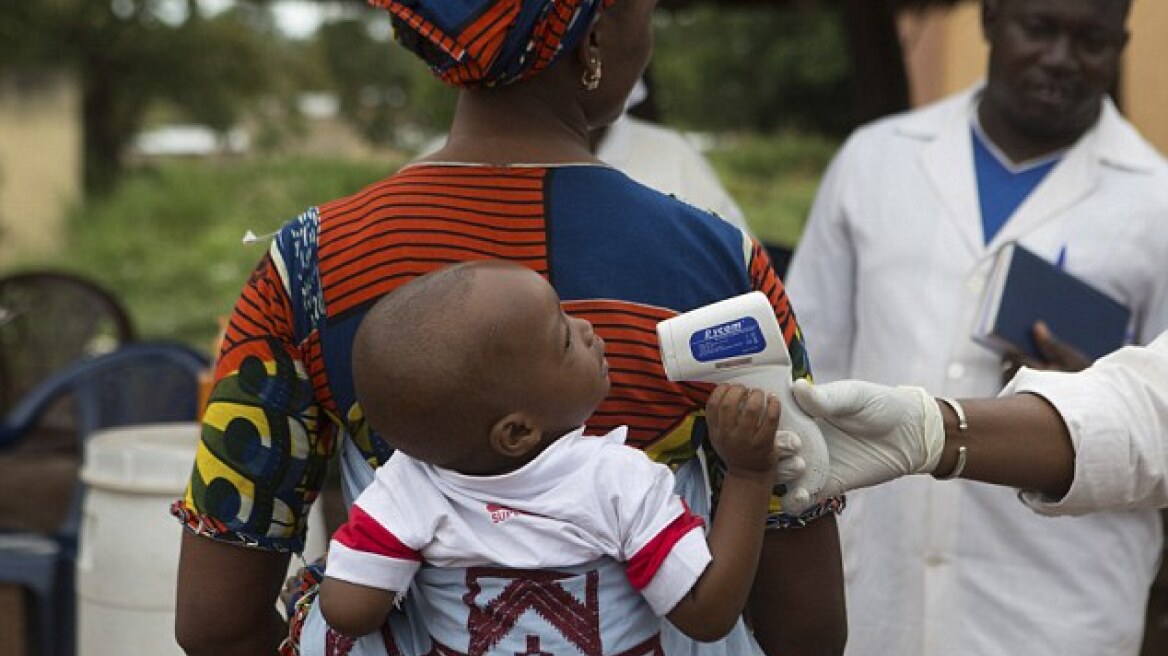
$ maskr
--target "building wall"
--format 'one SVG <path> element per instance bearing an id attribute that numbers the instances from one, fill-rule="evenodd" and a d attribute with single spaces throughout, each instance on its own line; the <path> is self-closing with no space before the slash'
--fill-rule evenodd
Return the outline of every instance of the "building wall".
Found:
<path id="1" fill-rule="evenodd" d="M 0 267 L 11 265 L 17 258 L 51 251 L 59 247 L 63 235 L 65 210 L 81 195 L 82 143 L 79 88 L 74 79 L 65 73 L 39 73 L 7 74 L 0 79 Z"/>
<path id="2" fill-rule="evenodd" d="M 910 78 L 913 105 L 925 104 L 965 88 L 984 76 L 988 52 L 980 28 L 980 2 L 966 2 L 951 10 L 935 10 L 919 13 L 908 13 L 900 18 L 900 31 Z M 1129 26 L 1132 36 L 1123 63 L 1123 74 L 1120 92 L 1124 112 L 1144 135 L 1163 153 L 1168 153 L 1168 76 L 1164 62 L 1168 62 L 1168 3 L 1164 0 L 1134 0 Z"/>
<path id="3" fill-rule="evenodd" d="M 1127 53 L 1122 91 L 1125 112 L 1147 138 L 1163 153 L 1168 153 L 1168 45 L 1168 3 L 1163 0 L 1134 0 L 1130 22 L 1132 37 Z"/>

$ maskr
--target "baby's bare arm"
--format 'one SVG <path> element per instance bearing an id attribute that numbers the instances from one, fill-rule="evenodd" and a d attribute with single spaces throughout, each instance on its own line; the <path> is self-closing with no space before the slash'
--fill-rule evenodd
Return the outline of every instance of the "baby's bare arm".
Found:
<path id="1" fill-rule="evenodd" d="M 765 521 L 772 490 L 778 457 L 774 442 L 780 414 L 780 401 L 757 390 L 749 390 L 739 385 L 722 385 L 715 389 L 707 406 L 707 422 L 714 447 L 727 467 L 718 507 L 708 539 L 713 560 L 689 592 L 667 616 L 672 623 L 695 640 L 710 641 L 721 638 L 733 628 L 744 607 L 754 579 L 762 546 Z"/>
<path id="2" fill-rule="evenodd" d="M 322 615 L 330 627 L 343 634 L 353 637 L 360 637 L 376 630 L 385 622 L 397 596 L 392 592 L 356 584 L 326 576 L 321 584 L 319 599 Z"/>

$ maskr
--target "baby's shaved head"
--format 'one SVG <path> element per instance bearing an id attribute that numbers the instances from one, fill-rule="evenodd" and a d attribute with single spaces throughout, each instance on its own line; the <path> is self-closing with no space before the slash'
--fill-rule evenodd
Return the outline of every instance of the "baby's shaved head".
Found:
<path id="1" fill-rule="evenodd" d="M 419 277 L 378 300 L 365 317 L 356 334 L 352 352 L 352 368 L 356 396 L 370 426 L 392 446 L 420 460 L 442 465 L 462 433 L 486 432 L 496 413 L 505 412 L 497 401 L 500 384 L 489 346 L 499 331 L 500 313 L 488 303 L 473 304 L 472 294 L 480 274 L 491 267 L 515 268 L 519 265 L 494 261 L 482 261 L 455 265 Z"/>

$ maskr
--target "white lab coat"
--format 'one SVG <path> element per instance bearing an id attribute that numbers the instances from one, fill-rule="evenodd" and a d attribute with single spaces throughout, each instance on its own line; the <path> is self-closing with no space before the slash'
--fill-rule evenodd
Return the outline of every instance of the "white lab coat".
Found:
<path id="1" fill-rule="evenodd" d="M 1097 125 L 1074 145 L 987 247 L 983 240 L 970 133 L 978 88 L 929 107 L 859 129 L 838 154 L 825 177 L 788 277 L 788 290 L 806 338 L 813 370 L 820 381 L 848 378 L 922 386 L 938 396 L 989 397 L 1000 391 L 999 357 L 969 338 L 993 252 L 1013 239 L 1051 260 L 1065 246 L 1067 268 L 1134 309 L 1133 335 L 1140 342 L 1168 328 L 1168 165 L 1107 103 Z M 1014 491 L 970 482 L 937 482 L 928 477 L 908 477 L 886 485 L 849 494 L 849 507 L 840 519 L 848 600 L 849 656 L 1096 656 L 1137 654 L 1141 640 L 1147 592 L 1158 565 L 1163 535 L 1157 512 L 1148 510 L 1053 518 L 1036 515 L 1018 501 Z"/>
<path id="2" fill-rule="evenodd" d="M 720 182 L 714 170 L 699 149 L 678 132 L 672 129 L 640 120 L 624 114 L 609 127 L 597 150 L 597 157 L 621 171 L 638 182 L 663 193 L 670 194 L 698 208 L 712 212 L 746 232 L 750 233 L 744 214 Z"/>
<path id="3" fill-rule="evenodd" d="M 1168 335 L 1167 331 L 1146 348 L 1128 347 L 1101 359 L 1087 371 L 1076 374 L 1022 369 L 1002 394 L 1029 392 L 1043 396 L 1058 410 L 1068 427 L 1076 454 L 1075 473 L 1071 488 L 1061 499 L 1051 500 L 1032 493 L 1023 493 L 1023 500 L 1038 512 L 1052 515 L 1075 514 L 1111 509 L 1168 507 Z"/>

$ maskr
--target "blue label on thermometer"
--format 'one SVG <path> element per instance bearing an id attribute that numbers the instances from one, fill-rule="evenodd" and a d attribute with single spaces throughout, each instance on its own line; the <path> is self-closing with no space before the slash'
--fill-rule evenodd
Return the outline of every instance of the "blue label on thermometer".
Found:
<path id="1" fill-rule="evenodd" d="M 694 359 L 700 362 L 706 362 L 750 355 L 762 352 L 766 347 L 766 342 L 759 324 L 754 318 L 748 316 L 739 319 L 714 325 L 692 333 L 689 342 L 691 353 Z"/>

